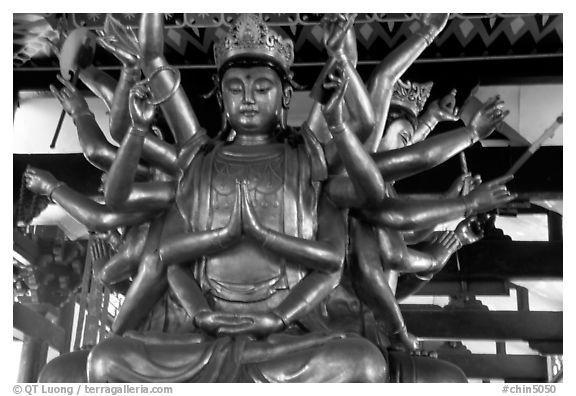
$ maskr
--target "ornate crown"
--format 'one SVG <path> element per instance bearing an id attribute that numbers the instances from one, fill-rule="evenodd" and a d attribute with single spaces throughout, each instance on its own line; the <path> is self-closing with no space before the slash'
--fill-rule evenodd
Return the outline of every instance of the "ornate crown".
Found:
<path id="1" fill-rule="evenodd" d="M 390 103 L 407 109 L 416 117 L 423 109 L 426 102 L 430 95 L 433 84 L 433 82 L 421 83 L 423 84 L 408 81 L 404 82 L 402 80 L 398 80 L 394 86 L 393 91 L 393 95 Z"/>
<path id="2" fill-rule="evenodd" d="M 283 38 L 276 32 L 270 29 L 260 16 L 252 14 L 241 14 L 236 20 L 234 24 L 224 38 L 214 45 L 214 51 L 215 62 L 218 70 L 227 62 L 236 58 L 259 58 L 273 62 L 278 65 L 287 72 L 292 64 L 294 59 L 294 52 L 292 40 Z"/>

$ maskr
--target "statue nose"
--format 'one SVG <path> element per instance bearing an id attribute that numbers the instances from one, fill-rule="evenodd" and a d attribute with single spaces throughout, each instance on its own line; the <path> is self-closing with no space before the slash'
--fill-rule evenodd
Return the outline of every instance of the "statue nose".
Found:
<path id="1" fill-rule="evenodd" d="M 250 90 L 246 90 L 243 98 L 243 102 L 247 104 L 254 104 L 255 102 L 255 100 L 253 94 Z"/>

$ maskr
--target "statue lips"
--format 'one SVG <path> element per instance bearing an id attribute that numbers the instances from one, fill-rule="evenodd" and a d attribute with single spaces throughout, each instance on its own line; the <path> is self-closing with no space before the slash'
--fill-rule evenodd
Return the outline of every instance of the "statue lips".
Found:
<path id="1" fill-rule="evenodd" d="M 241 110 L 240 109 L 240 114 L 241 114 L 245 117 L 250 118 L 254 117 L 258 114 L 258 110 L 255 108 L 249 108 L 251 109 Z"/>
<path id="2" fill-rule="evenodd" d="M 258 114 L 258 110 L 255 106 L 251 106 L 249 107 L 241 108 L 240 112 L 244 117 L 251 118 L 257 115 Z"/>

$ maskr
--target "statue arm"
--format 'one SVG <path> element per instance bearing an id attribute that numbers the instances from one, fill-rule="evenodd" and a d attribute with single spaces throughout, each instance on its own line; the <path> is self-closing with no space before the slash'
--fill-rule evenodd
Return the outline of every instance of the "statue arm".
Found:
<path id="1" fill-rule="evenodd" d="M 129 212 L 130 211 L 155 211 L 167 209 L 174 200 L 176 187 L 174 182 L 154 181 L 152 182 L 134 183 L 132 188 L 126 201 L 120 204 L 115 209 Z"/>
<path id="2" fill-rule="evenodd" d="M 344 251 L 340 245 L 341 235 L 341 215 L 334 205 L 327 199 L 322 199 L 319 204 L 318 227 L 318 240 L 311 240 L 290 236 L 270 229 L 262 225 L 257 218 L 254 208 L 250 200 L 246 185 L 243 184 L 242 220 L 244 224 L 244 229 L 247 235 L 253 238 L 265 248 L 272 251 L 289 260 L 312 270 L 330 273 L 340 271 L 343 265 L 344 257 Z"/>
<path id="3" fill-rule="evenodd" d="M 407 147 L 375 153 L 371 155 L 385 182 L 391 182 L 405 178 L 435 167 L 476 142 L 478 138 L 476 132 L 468 126 L 436 136 Z M 328 185 L 331 196 L 338 205 L 356 207 L 361 206 L 363 198 L 357 194 L 350 178 L 342 176 L 334 176 Z"/>
<path id="4" fill-rule="evenodd" d="M 509 192 L 506 188 L 505 183 L 511 180 L 511 176 L 505 176 L 480 185 L 467 195 L 461 197 L 437 200 L 425 199 L 414 200 L 387 198 L 383 200 L 377 209 L 370 209 L 357 212 L 360 217 L 371 224 L 402 230 L 415 230 L 433 227 L 438 224 L 458 218 L 462 216 L 468 217 L 475 213 L 481 213 L 503 205 L 515 199 L 517 195 Z"/>
<path id="5" fill-rule="evenodd" d="M 400 77 L 428 46 L 445 26 L 448 18 L 448 14 L 425 14 L 421 21 L 424 22 L 418 30 L 404 42 L 396 48 L 383 59 L 374 71 L 368 83 L 368 88 L 375 115 L 375 126 L 372 134 L 365 143 L 366 149 L 372 153 L 376 152 L 385 130 L 385 126 L 394 85 Z"/>
<path id="6" fill-rule="evenodd" d="M 107 205 L 115 209 L 131 207 L 130 200 L 135 188 L 134 181 L 136 168 L 143 151 L 145 139 L 150 135 L 150 124 L 154 114 L 154 106 L 146 101 L 146 96 L 141 87 L 131 91 L 129 102 L 131 116 L 133 123 L 125 137 L 110 170 L 105 186 L 105 197 Z M 150 183 L 142 186 L 148 201 L 161 207 L 170 204 L 175 196 L 175 185 L 168 183 Z"/>
<path id="7" fill-rule="evenodd" d="M 129 112 L 129 104 L 128 100 L 130 90 L 135 83 L 139 81 L 141 73 L 140 69 L 136 66 L 132 66 L 132 67 L 124 65 L 122 68 L 119 80 L 115 90 L 110 111 L 110 121 L 109 125 L 110 129 L 110 134 L 115 141 L 119 143 L 122 141 L 131 124 Z"/>
<path id="8" fill-rule="evenodd" d="M 375 124 L 375 117 L 368 93 L 364 84 L 352 64 L 345 55 L 340 55 L 339 58 L 344 68 L 345 75 L 349 77 L 348 84 L 344 97 L 349 116 L 346 122 L 347 126 L 353 133 L 359 142 L 364 142 L 371 133 Z M 323 129 L 321 132 L 315 131 L 316 136 L 331 136 L 328 134 L 329 128 L 324 118 L 320 117 L 321 113 L 321 106 L 315 102 L 307 122 L 309 128 Z M 337 142 L 332 139 L 325 143 L 326 162 L 330 170 L 333 172 L 337 169 L 341 168 L 342 163 Z"/>
<path id="9" fill-rule="evenodd" d="M 356 38 L 352 24 L 355 17 L 350 15 L 345 18 L 349 21 L 341 25 L 334 24 L 332 30 L 329 24 L 325 28 L 325 44 L 330 55 L 330 58 L 325 68 L 331 70 L 335 62 L 340 61 L 343 65 L 345 74 L 349 77 L 349 85 L 346 90 L 344 98 L 348 113 L 348 124 L 362 142 L 367 138 L 373 129 L 375 116 L 368 92 L 362 80 L 355 69 L 357 61 Z M 339 157 L 328 132 L 328 127 L 322 115 L 321 104 L 315 101 L 306 122 L 308 126 L 325 146 L 326 156 L 329 167 L 336 169 L 340 164 Z M 321 73 L 318 79 L 324 79 L 325 73 Z M 342 43 L 338 37 L 343 38 Z M 323 83 L 318 80 L 316 84 Z"/>
<path id="10" fill-rule="evenodd" d="M 59 205 L 73 217 L 88 228 L 96 231 L 103 232 L 121 226 L 138 224 L 152 217 L 153 213 L 144 211 L 128 213 L 112 211 L 107 207 L 92 200 L 69 187 L 64 183 L 59 181 L 50 173 L 46 171 L 28 166 L 24 174 L 26 185 L 30 190 L 38 194 L 47 196 Z"/>
<path id="11" fill-rule="evenodd" d="M 168 65 L 163 55 L 164 47 L 164 29 L 163 14 L 142 14 L 140 25 L 139 39 L 142 51 L 142 67 L 144 74 L 148 76 L 155 70 Z M 182 145 L 202 129 L 187 97 L 181 85 L 172 97 L 165 102 L 161 106 L 163 112 L 178 145 Z M 162 97 L 171 91 L 176 82 L 175 77 L 171 71 L 163 71 L 156 75 L 149 84 L 154 97 Z"/>
<path id="12" fill-rule="evenodd" d="M 450 256 L 454 252 L 461 246 L 455 237 L 448 243 L 442 243 L 443 239 L 438 242 L 436 240 L 431 243 L 419 248 L 412 248 L 408 247 L 399 232 L 386 228 L 379 228 L 377 231 L 380 255 L 387 268 L 403 273 L 417 273 L 438 272 L 445 264 Z M 444 238 L 440 235 L 435 238 Z"/>
<path id="13" fill-rule="evenodd" d="M 350 207 L 352 203 L 360 205 L 377 203 L 384 198 L 385 186 L 379 171 L 370 155 L 366 151 L 357 137 L 349 128 L 343 120 L 342 107 L 342 100 L 349 81 L 347 75 L 343 71 L 344 79 L 340 79 L 331 74 L 332 79 L 325 84 L 329 87 L 334 87 L 335 92 L 322 110 L 340 158 L 348 175 L 344 177 L 350 181 L 351 194 L 355 199 L 348 202 L 344 200 L 335 201 L 339 206 Z M 332 190 L 330 186 L 327 190 L 329 195 Z"/>
<path id="14" fill-rule="evenodd" d="M 181 233 L 164 239 L 160 245 L 159 251 L 159 255 L 164 265 L 171 266 L 196 259 L 202 256 L 208 256 L 227 249 L 240 240 L 241 236 L 241 217 L 240 186 L 236 185 L 236 197 L 230 219 L 228 223 L 225 227 L 206 231 Z"/>
<path id="15" fill-rule="evenodd" d="M 105 103 L 107 109 L 111 110 L 114 95 L 114 91 L 117 83 L 115 79 L 108 74 L 98 69 L 95 66 L 91 65 L 79 71 L 79 79 L 98 97 Z"/>
<path id="16" fill-rule="evenodd" d="M 134 186 L 134 182 L 137 165 L 141 156 L 145 134 L 149 133 L 149 124 L 137 127 L 133 125 L 125 136 L 110 170 L 105 185 L 105 196 L 106 204 L 113 208 L 117 208 L 126 203 Z"/>
<path id="17" fill-rule="evenodd" d="M 472 129 L 465 127 L 438 135 L 421 142 L 403 148 L 375 153 L 373 157 L 385 181 L 396 181 L 419 173 L 432 168 L 444 162 L 456 154 L 467 148 L 478 140 L 476 133 Z"/>
<path id="18" fill-rule="evenodd" d="M 373 157 L 385 181 L 399 180 L 429 169 L 445 161 L 481 139 L 488 137 L 510 112 L 503 109 L 504 103 L 498 95 L 487 101 L 474 115 L 467 126 L 425 140 L 403 148 L 376 153 Z"/>
<path id="19" fill-rule="evenodd" d="M 108 171 L 116 156 L 117 148 L 108 142 L 95 119 L 94 115 L 80 92 L 68 81 L 58 75 L 57 78 L 63 84 L 63 88 L 59 90 L 51 84 L 50 89 L 55 97 L 61 104 L 68 115 L 72 117 L 73 121 L 76 126 L 79 141 L 85 156 L 91 164 L 104 171 Z M 149 168 L 137 164 L 136 173 L 136 177 L 143 178 L 150 176 Z"/>
<path id="20" fill-rule="evenodd" d="M 402 231 L 402 236 L 407 245 L 412 245 L 427 240 L 431 236 L 435 229 L 435 227 L 429 227 L 431 228 L 426 228 L 419 230 L 408 230 Z"/>
<path id="21" fill-rule="evenodd" d="M 435 226 L 437 224 L 455 219 L 463 216 L 468 209 L 467 202 L 463 199 L 437 200 L 412 200 L 389 198 L 385 198 L 381 203 L 377 209 L 369 209 L 360 211 L 359 216 L 364 220 L 374 225 L 400 230 L 418 230 Z"/>
<path id="22" fill-rule="evenodd" d="M 332 272 L 313 270 L 294 287 L 291 289 L 290 293 L 282 303 L 272 311 L 279 316 L 286 325 L 301 317 L 313 309 L 326 298 L 331 291 L 337 286 L 340 281 L 342 268 L 341 267 L 337 270 Z M 334 252 L 338 255 L 338 259 L 342 264 L 344 259 L 347 234 L 346 231 L 346 225 L 342 214 L 330 200 L 325 197 L 321 199 L 319 210 L 318 240 L 331 241 Z"/>
<path id="23" fill-rule="evenodd" d="M 145 223 L 137 227 L 130 228 L 127 232 L 124 240 L 117 250 L 117 253 L 113 255 L 97 274 L 99 279 L 108 286 L 114 285 L 128 279 L 136 273 L 145 246 L 148 239 L 148 234 L 150 227 L 150 223 Z"/>
<path id="24" fill-rule="evenodd" d="M 151 218 L 155 213 L 149 211 L 131 212 L 122 212 L 114 211 L 109 208 L 90 199 L 65 185 L 61 185 L 52 192 L 51 198 L 73 217 L 89 229 L 100 232 L 105 231 L 121 226 L 127 226 L 139 224 Z"/>

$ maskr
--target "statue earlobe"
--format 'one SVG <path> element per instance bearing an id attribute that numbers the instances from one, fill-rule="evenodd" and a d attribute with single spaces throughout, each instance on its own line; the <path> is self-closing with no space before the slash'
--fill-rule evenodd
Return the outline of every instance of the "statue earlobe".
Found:
<path id="1" fill-rule="evenodd" d="M 290 86 L 285 86 L 283 89 L 282 105 L 284 109 L 288 109 L 290 104 L 291 99 L 293 92 L 293 88 Z"/>
<path id="2" fill-rule="evenodd" d="M 215 95 L 217 100 L 218 105 L 220 110 L 221 118 L 221 125 L 220 130 L 225 131 L 229 128 L 226 112 L 224 106 L 221 88 L 219 76 L 215 74 L 211 77 L 214 84 L 214 87 L 211 93 L 209 94 L 210 96 Z"/>

